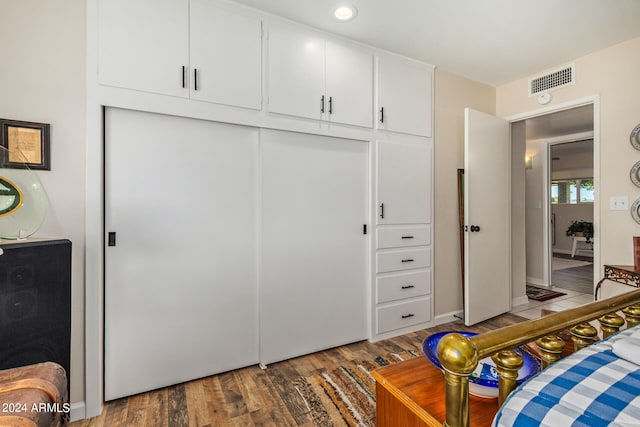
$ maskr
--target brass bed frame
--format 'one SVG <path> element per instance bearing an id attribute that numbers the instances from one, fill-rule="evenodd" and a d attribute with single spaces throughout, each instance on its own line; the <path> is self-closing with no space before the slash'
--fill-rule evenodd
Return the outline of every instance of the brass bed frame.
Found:
<path id="1" fill-rule="evenodd" d="M 599 334 L 596 328 L 588 322 L 598 319 L 603 339 L 618 331 L 624 326 L 631 327 L 640 323 L 640 289 L 627 293 L 560 312 L 474 336 L 469 338 L 453 333 L 442 338 L 438 346 L 438 356 L 444 369 L 445 387 L 446 418 L 443 425 L 447 427 L 470 427 L 469 398 L 469 376 L 474 370 L 481 359 L 491 356 L 496 365 L 499 378 L 499 405 L 501 405 L 510 393 L 515 389 L 518 370 L 523 364 L 523 358 L 512 349 L 535 341 L 541 358 L 543 368 L 553 363 L 561 358 L 565 343 L 557 334 L 566 330 L 570 332 L 575 352 L 598 339 Z"/>

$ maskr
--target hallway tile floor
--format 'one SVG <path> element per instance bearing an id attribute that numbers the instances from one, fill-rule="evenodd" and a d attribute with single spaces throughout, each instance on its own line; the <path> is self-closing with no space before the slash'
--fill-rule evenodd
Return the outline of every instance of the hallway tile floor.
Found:
<path id="1" fill-rule="evenodd" d="M 560 311 L 576 307 L 593 301 L 593 295 L 582 293 L 576 291 L 554 286 L 553 290 L 560 292 L 566 293 L 566 295 L 560 296 L 547 301 L 541 302 L 530 300 L 525 304 L 513 307 L 511 313 L 530 319 L 536 319 L 541 317 L 541 310 L 545 309 L 547 310 Z"/>

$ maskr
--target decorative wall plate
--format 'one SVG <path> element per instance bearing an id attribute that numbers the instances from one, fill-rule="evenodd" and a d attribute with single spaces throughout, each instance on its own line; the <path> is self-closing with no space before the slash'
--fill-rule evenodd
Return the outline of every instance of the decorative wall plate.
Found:
<path id="1" fill-rule="evenodd" d="M 632 182 L 632 183 L 638 187 L 640 187 L 640 160 L 633 165 L 633 166 L 630 171 L 630 178 Z"/>
<path id="2" fill-rule="evenodd" d="M 639 213 L 640 207 L 640 198 L 637 198 L 632 205 L 630 210 L 632 218 L 639 224 L 640 224 L 640 211 Z"/>
<path id="3" fill-rule="evenodd" d="M 638 124 L 632 131 L 630 135 L 630 142 L 633 147 L 637 150 L 640 150 L 640 124 Z"/>

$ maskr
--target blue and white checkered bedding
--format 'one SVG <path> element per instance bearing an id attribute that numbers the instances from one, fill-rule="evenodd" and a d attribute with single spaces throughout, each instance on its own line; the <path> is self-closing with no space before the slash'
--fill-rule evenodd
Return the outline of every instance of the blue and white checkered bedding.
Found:
<path id="1" fill-rule="evenodd" d="M 517 427 L 538 426 L 560 427 L 577 426 L 640 426 L 640 365 L 618 357 L 612 349 L 615 342 L 627 338 L 640 329 L 636 327 L 621 332 L 571 355 L 551 366 L 516 389 L 510 396 L 499 411 L 493 422 L 494 426 L 513 426 Z"/>

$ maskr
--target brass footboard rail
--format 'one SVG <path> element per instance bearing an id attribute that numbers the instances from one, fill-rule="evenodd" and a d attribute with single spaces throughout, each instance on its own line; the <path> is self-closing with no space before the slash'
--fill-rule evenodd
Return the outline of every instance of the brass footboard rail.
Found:
<path id="1" fill-rule="evenodd" d="M 640 323 L 640 289 L 634 291 L 553 314 L 534 320 L 527 321 L 467 338 L 459 334 L 451 333 L 442 338 L 437 349 L 439 359 L 444 369 L 446 396 L 446 416 L 444 427 L 468 427 L 470 423 L 469 402 L 469 376 L 474 370 L 481 359 L 491 356 L 496 365 L 499 378 L 499 404 L 503 404 L 504 400 L 515 387 L 518 369 L 523 365 L 522 357 L 512 349 L 535 340 L 541 355 L 543 368 L 560 358 L 565 343 L 555 334 L 565 330 L 570 331 L 575 349 L 579 349 L 591 343 L 598 334 L 597 330 L 587 322 L 599 319 L 604 338 L 619 330 L 626 322 L 629 327 Z M 615 313 L 621 310 L 624 314 L 624 319 Z"/>

